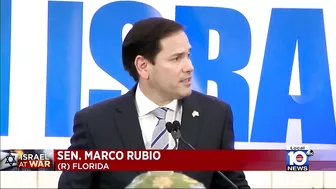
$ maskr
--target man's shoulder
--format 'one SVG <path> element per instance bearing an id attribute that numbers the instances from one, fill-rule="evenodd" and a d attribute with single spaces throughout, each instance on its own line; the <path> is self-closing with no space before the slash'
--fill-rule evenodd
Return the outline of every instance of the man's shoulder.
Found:
<path id="1" fill-rule="evenodd" d="M 121 104 L 125 99 L 125 95 L 123 95 L 113 98 L 109 98 L 96 103 L 88 106 L 78 111 L 76 114 L 81 115 L 100 115 L 104 113 L 105 112 L 110 112 Z"/>
<path id="2" fill-rule="evenodd" d="M 191 96 L 191 98 L 195 99 L 199 102 L 202 107 L 214 109 L 222 109 L 226 110 L 231 108 L 229 104 L 229 103 L 226 102 L 214 96 L 209 95 L 198 92 L 193 90 Z"/>

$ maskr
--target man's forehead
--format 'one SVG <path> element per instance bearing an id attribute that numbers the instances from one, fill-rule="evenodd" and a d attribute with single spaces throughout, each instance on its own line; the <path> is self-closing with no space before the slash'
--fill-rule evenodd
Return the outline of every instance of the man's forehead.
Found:
<path id="1" fill-rule="evenodd" d="M 176 33 L 169 36 L 161 40 L 161 49 L 164 53 L 171 54 L 182 53 L 190 50 L 191 46 L 189 42 L 188 38 L 185 33 L 181 31 L 181 32 Z"/>

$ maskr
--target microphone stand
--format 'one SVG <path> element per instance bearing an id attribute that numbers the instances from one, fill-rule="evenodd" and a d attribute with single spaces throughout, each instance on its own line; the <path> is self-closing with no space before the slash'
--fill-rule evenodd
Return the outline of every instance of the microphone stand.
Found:
<path id="1" fill-rule="evenodd" d="M 166 127 L 169 133 L 171 133 L 172 136 L 175 142 L 175 145 L 174 150 L 177 150 L 178 142 L 180 140 L 185 144 L 191 148 L 192 150 L 196 150 L 193 146 L 184 140 L 181 134 L 180 130 L 181 126 L 179 122 L 178 121 L 174 121 L 173 123 L 168 122 L 166 125 Z M 220 171 L 216 171 L 219 175 L 231 185 L 235 189 L 239 189 L 233 182 Z"/>

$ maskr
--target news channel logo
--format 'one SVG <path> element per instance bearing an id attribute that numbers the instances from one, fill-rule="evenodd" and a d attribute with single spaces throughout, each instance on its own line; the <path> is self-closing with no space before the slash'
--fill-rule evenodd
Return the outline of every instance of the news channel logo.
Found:
<path id="1" fill-rule="evenodd" d="M 286 170 L 289 171 L 309 171 L 309 158 L 313 156 L 314 155 L 314 151 L 310 149 L 306 146 L 290 146 L 287 148 L 286 155 L 287 153 L 286 162 Z"/>

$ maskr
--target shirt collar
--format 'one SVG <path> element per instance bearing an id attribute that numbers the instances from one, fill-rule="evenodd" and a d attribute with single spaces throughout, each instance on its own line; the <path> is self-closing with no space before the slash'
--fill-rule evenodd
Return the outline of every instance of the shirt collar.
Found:
<path id="1" fill-rule="evenodd" d="M 178 101 L 176 100 L 174 100 L 168 104 L 164 106 L 159 106 L 153 102 L 143 94 L 138 84 L 136 91 L 135 97 L 136 105 L 139 117 L 145 116 L 146 115 L 156 109 L 160 107 L 165 107 L 173 111 L 176 111 Z"/>

